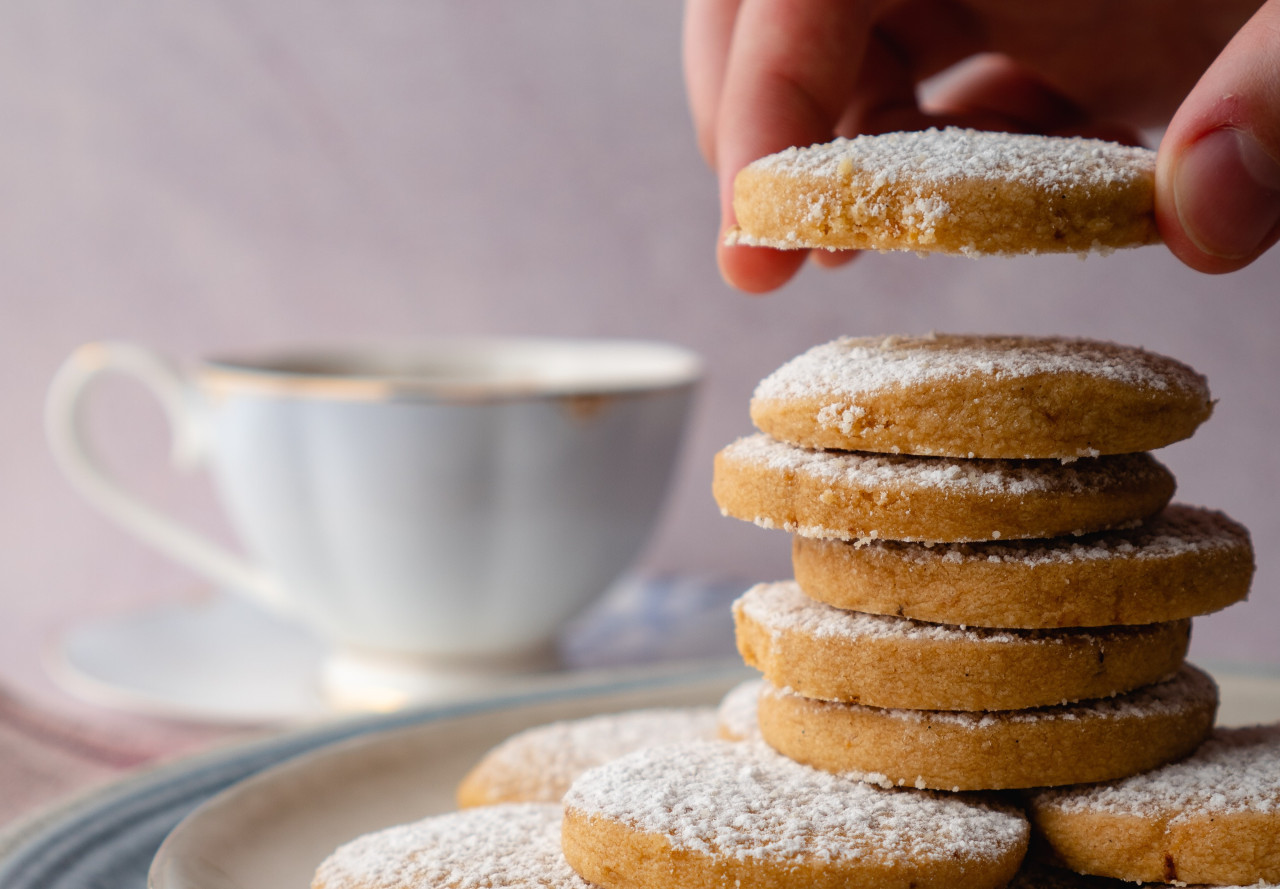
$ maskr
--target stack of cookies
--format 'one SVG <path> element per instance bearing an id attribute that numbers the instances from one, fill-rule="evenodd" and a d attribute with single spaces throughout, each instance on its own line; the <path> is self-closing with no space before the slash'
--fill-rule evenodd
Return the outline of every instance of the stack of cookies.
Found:
<path id="1" fill-rule="evenodd" d="M 957 791 L 1056 786 L 1122 778 L 1188 755 L 1206 739 L 1213 725 L 1218 696 L 1209 676 L 1184 663 L 1192 618 L 1244 598 L 1252 576 L 1252 552 L 1247 531 L 1218 512 L 1170 503 L 1175 480 L 1147 451 L 1188 437 L 1212 410 L 1205 379 L 1178 362 L 1132 347 L 1063 338 L 931 336 L 837 340 L 804 353 L 762 381 L 752 400 L 751 415 L 760 432 L 732 444 L 717 456 L 713 491 L 725 514 L 793 533 L 794 581 L 757 585 L 734 605 L 740 651 L 767 679 L 759 704 L 760 729 L 769 746 L 800 762 L 882 784 Z"/>
<path id="2" fill-rule="evenodd" d="M 1236 602 L 1247 593 L 1254 565 L 1248 532 L 1217 512 L 1170 503 L 1174 479 L 1145 451 L 1187 437 L 1212 408 L 1203 378 L 1174 360 L 1111 344 L 1054 338 L 930 337 L 838 340 L 805 353 L 760 383 L 751 407 L 759 432 L 718 454 L 713 489 L 725 513 L 794 534 L 794 581 L 757 585 L 734 603 L 740 650 L 766 678 L 734 689 L 718 708 L 626 712 L 530 729 L 490 750 L 458 787 L 463 811 L 365 835 L 337 849 L 318 867 L 313 889 L 403 889 L 543 886 L 564 889 L 843 889 L 1122 889 L 1122 880 L 1226 886 L 1280 881 L 1280 726 L 1212 730 L 1218 696 L 1210 677 L 1184 663 L 1192 617 Z M 1025 797 L 964 792 L 1025 788 Z M 1034 824 L 1044 851 L 1028 856 Z"/>

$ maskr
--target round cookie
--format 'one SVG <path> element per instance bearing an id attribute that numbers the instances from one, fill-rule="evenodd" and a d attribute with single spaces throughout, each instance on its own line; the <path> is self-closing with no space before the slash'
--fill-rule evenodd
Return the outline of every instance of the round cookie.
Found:
<path id="1" fill-rule="evenodd" d="M 718 734 L 716 710 L 707 708 L 663 708 L 628 711 L 542 725 L 517 733 L 490 750 L 466 775 L 456 791 L 457 804 L 462 808 L 506 802 L 559 802 L 577 776 L 588 769 L 631 752 L 652 746 L 686 740 L 713 739 Z"/>
<path id="2" fill-rule="evenodd" d="M 1103 250 L 1156 243 L 1160 239 L 1153 215 L 1155 151 L 1092 139 L 1001 133 L 950 128 L 860 136 L 802 148 L 793 148 L 756 160 L 738 173 L 734 185 L 734 207 L 738 225 L 729 242 L 787 249 L 803 248 L 897 250 L 973 255 Z"/>
<path id="3" fill-rule="evenodd" d="M 764 683 L 759 679 L 749 679 L 732 688 L 721 701 L 717 709 L 717 734 L 720 739 L 728 741 L 760 741 L 758 721 L 758 698 Z"/>
<path id="4" fill-rule="evenodd" d="M 1189 437 L 1210 414 L 1213 405 L 1205 378 L 1178 361 L 1137 348 L 1090 340 L 1055 337 L 932 335 L 918 337 L 841 338 L 815 347 L 788 362 L 758 384 L 751 402 L 751 420 L 773 438 L 806 447 L 968 458 L 1068 458 L 1149 451 Z"/>
<path id="5" fill-rule="evenodd" d="M 1106 456 L 1065 463 L 1054 461 L 972 460 L 811 450 L 779 442 L 760 432 L 734 442 L 716 455 L 712 491 L 724 514 L 809 537 L 944 542 L 1050 537 L 1104 530 L 1147 518 L 1161 510 L 1173 494 L 1175 481 L 1166 468 L 1147 453 Z"/>
<path id="6" fill-rule="evenodd" d="M 484 889 L 592 889 L 565 861 L 560 845 L 562 808 L 555 804 L 508 804 L 442 815 L 364 835 L 336 849 L 317 869 L 311 889 Z"/>
<path id="7" fill-rule="evenodd" d="M 830 772 L 846 773 L 883 784 L 954 790 L 994 790 L 1104 781 L 1142 772 L 1192 752 L 1210 732 L 1217 707 L 1217 688 L 1207 675 L 1187 665 L 1173 679 L 1113 698 L 1055 707 L 988 713 L 886 709 L 813 700 L 767 685 L 759 699 L 759 722 L 764 741 L 786 756 Z"/>
<path id="8" fill-rule="evenodd" d="M 836 607 L 880 614 L 893 614 L 924 621 L 990 627 L 1045 628 L 1144 624 L 1176 620 L 1217 611 L 1246 597 L 1254 572 L 1254 555 L 1248 530 L 1219 512 L 1175 503 L 1136 529 L 1062 539 L 931 545 L 878 540 L 859 546 L 839 541 L 794 537 L 792 553 L 794 576 L 807 595 Z"/>
<path id="9" fill-rule="evenodd" d="M 613 761 L 581 776 L 567 795 L 563 839 L 564 856 L 580 875 L 605 889 L 834 889 L 862 885 L 886 889 L 997 889 L 1014 876 L 1030 836 L 1022 813 L 998 804 L 921 792 L 885 790 L 814 770 L 779 756 L 763 744 L 716 741 L 653 748 Z"/>
<path id="10" fill-rule="evenodd" d="M 846 611 L 809 599 L 794 582 L 758 584 L 733 603 L 738 646 L 746 664 L 760 670 L 771 684 L 813 699 L 917 710 L 1015 710 L 1114 695 L 1173 676 L 1182 665 L 1190 638 L 1190 620 L 1133 627 L 1113 627 L 1094 630 L 1001 630 L 922 623 L 898 617 Z"/>
<path id="11" fill-rule="evenodd" d="M 1057 860 L 1075 870 L 1132 881 L 1226 884 L 1280 883 L 1280 724 L 1242 728 L 1218 728 L 1194 754 L 1180 762 L 1109 784 L 1032 794 L 1030 801 L 1031 813 Z"/>

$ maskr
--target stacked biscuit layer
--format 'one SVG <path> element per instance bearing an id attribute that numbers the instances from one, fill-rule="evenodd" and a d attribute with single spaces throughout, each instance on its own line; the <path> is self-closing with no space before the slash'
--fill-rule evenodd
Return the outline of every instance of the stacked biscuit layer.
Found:
<path id="1" fill-rule="evenodd" d="M 1056 786 L 1122 778 L 1186 756 L 1211 732 L 1217 693 L 1210 678 L 1184 662 L 1191 618 L 1244 598 L 1253 572 L 1248 532 L 1217 512 L 1174 504 L 1172 474 L 1146 452 L 1189 436 L 1212 410 L 1204 378 L 1171 359 L 1115 344 L 1055 338 L 929 336 L 924 338 L 842 339 L 810 350 L 762 381 L 752 400 L 752 417 L 760 431 L 717 454 L 714 493 L 725 514 L 792 532 L 795 581 L 759 585 L 734 604 L 740 650 L 768 681 L 759 701 L 760 731 L 773 748 L 804 763 L 886 784 L 955 790 Z"/>

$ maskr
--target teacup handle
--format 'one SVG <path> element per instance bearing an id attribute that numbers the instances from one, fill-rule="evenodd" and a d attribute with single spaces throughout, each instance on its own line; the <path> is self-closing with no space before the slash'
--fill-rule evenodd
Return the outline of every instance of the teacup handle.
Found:
<path id="1" fill-rule="evenodd" d="M 152 351 L 132 344 L 103 342 L 86 344 L 73 352 L 54 376 L 47 394 L 45 412 L 46 434 L 54 457 L 69 481 L 87 500 L 130 532 L 170 557 L 220 585 L 245 592 L 270 609 L 283 613 L 291 610 L 278 584 L 262 569 L 164 515 L 132 494 L 104 469 L 82 432 L 79 410 L 93 380 L 106 373 L 121 372 L 142 382 L 159 400 L 169 420 L 173 437 L 170 459 L 178 470 L 194 468 L 204 459 L 206 447 L 202 410 L 192 397 L 186 380 L 167 362 Z"/>

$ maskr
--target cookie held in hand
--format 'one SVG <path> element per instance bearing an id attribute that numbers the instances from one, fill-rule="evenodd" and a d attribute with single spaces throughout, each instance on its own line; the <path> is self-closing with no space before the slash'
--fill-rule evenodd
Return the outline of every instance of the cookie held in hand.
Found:
<path id="1" fill-rule="evenodd" d="M 1056 137 L 948 128 L 864 136 L 782 151 L 749 164 L 735 176 L 733 203 L 738 225 L 729 235 L 729 243 L 789 249 L 798 248 L 896 250 L 970 255 L 1078 252 L 1134 247 L 1160 241 L 1154 215 L 1155 151 L 1079 137 Z"/>

